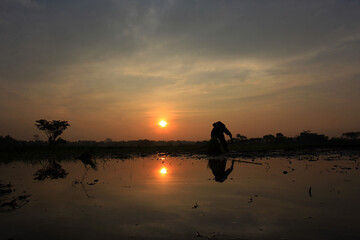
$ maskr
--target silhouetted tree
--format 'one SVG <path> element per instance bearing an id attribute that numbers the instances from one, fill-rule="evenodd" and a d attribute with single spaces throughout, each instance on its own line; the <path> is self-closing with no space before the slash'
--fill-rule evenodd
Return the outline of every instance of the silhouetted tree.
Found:
<path id="1" fill-rule="evenodd" d="M 299 142 L 308 143 L 313 143 L 324 142 L 328 140 L 328 137 L 322 134 L 312 133 L 309 131 L 304 131 L 303 130 L 297 138 L 297 139 Z"/>
<path id="2" fill-rule="evenodd" d="M 0 146 L 10 146 L 18 144 L 18 141 L 10 136 L 8 135 L 4 136 L 6 137 L 0 136 Z"/>
<path id="3" fill-rule="evenodd" d="M 276 133 L 276 138 L 284 138 L 285 136 L 281 133 Z"/>
<path id="4" fill-rule="evenodd" d="M 356 139 L 360 137 L 360 132 L 345 132 L 347 133 L 343 133 L 342 136 L 348 138 L 355 140 Z"/>
<path id="5" fill-rule="evenodd" d="M 42 119 L 35 121 L 36 122 L 35 126 L 40 130 L 45 131 L 46 134 L 48 138 L 49 143 L 54 143 L 56 142 L 56 138 L 60 136 L 66 128 L 70 126 L 68 122 L 67 121 L 55 120 L 49 121 Z"/>
<path id="6" fill-rule="evenodd" d="M 267 134 L 269 135 L 264 135 L 263 137 L 264 141 L 269 142 L 273 142 L 275 140 L 275 136 L 271 134 Z"/>
<path id="7" fill-rule="evenodd" d="M 236 138 L 241 141 L 247 140 L 247 137 L 240 134 L 236 134 Z"/>
<path id="8" fill-rule="evenodd" d="M 282 143 L 289 140 L 289 139 L 282 134 L 283 133 L 278 132 L 275 136 L 276 136 L 276 142 Z"/>
<path id="9" fill-rule="evenodd" d="M 144 140 L 139 140 L 137 141 L 137 145 L 141 147 L 144 146 L 153 146 L 154 144 L 154 142 L 150 140 L 146 139 L 142 139 Z"/>

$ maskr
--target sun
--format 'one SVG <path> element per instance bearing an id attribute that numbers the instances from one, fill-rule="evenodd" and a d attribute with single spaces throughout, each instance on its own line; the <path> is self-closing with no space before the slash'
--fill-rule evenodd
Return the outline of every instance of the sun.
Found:
<path id="1" fill-rule="evenodd" d="M 160 173 L 163 174 L 167 174 L 168 172 L 168 171 L 164 166 L 162 169 L 161 167 Z"/>
<path id="2" fill-rule="evenodd" d="M 158 123 L 161 127 L 166 127 L 167 123 L 166 121 L 162 120 Z"/>

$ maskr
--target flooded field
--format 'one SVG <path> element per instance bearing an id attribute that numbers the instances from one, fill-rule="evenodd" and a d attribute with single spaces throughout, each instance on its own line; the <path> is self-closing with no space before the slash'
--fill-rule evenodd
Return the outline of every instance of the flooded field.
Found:
<path id="1" fill-rule="evenodd" d="M 360 239 L 359 217 L 360 183 L 359 158 L 355 156 L 343 156 L 339 154 L 323 155 L 317 157 L 304 155 L 289 158 L 281 157 L 246 159 L 237 157 L 173 156 L 159 154 L 143 157 L 134 157 L 126 159 L 108 158 L 73 160 L 57 162 L 53 161 L 32 163 L 18 161 L 0 165 L 0 217 L 1 239 L 194 239 Z"/>

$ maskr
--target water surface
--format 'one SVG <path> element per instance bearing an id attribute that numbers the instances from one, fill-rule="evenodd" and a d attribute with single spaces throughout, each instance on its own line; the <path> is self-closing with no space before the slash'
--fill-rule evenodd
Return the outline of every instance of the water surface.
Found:
<path id="1" fill-rule="evenodd" d="M 214 158 L 156 155 L 144 157 L 135 157 L 128 159 L 96 159 L 90 164 L 83 161 L 61 161 L 60 166 L 67 174 L 57 179 L 35 179 L 40 170 L 49 165 L 45 162 L 32 164 L 20 161 L 0 166 L 0 180 L 3 187 L 10 182 L 13 192 L 0 195 L 1 204 L 0 221 L 2 239 L 247 239 L 360 239 L 359 219 L 360 182 L 358 157 L 327 155 L 317 157 L 301 156 L 289 158 L 270 158 L 248 159 L 220 157 Z M 19 205 L 14 207 L 5 204 L 21 196 L 26 197 L 16 200 Z"/>

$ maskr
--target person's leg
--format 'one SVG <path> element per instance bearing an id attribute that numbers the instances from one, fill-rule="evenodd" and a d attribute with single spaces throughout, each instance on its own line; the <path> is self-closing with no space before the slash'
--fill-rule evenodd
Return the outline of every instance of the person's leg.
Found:
<path id="1" fill-rule="evenodd" d="M 227 152 L 228 152 L 227 142 L 226 141 L 224 137 L 225 136 L 220 137 L 219 139 L 226 153 Z"/>
<path id="2" fill-rule="evenodd" d="M 210 142 L 209 143 L 209 154 L 218 155 L 216 154 L 221 154 L 221 146 L 218 140 L 218 138 L 211 138 Z"/>

